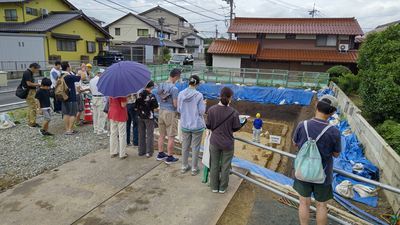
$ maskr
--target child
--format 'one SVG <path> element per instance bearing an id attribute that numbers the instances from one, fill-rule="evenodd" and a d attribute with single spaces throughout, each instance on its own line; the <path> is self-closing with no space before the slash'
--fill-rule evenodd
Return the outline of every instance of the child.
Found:
<path id="1" fill-rule="evenodd" d="M 52 84 L 51 80 L 47 78 L 43 78 L 40 88 L 37 92 L 35 96 L 36 99 L 38 99 L 44 118 L 42 129 L 40 129 L 40 134 L 44 135 L 45 136 L 51 136 L 54 134 L 49 133 L 48 130 L 49 123 L 51 119 L 50 108 L 51 110 L 50 103 L 50 95 L 49 90 Z"/>
<path id="2" fill-rule="evenodd" d="M 262 131 L 263 122 L 260 118 L 260 113 L 257 113 L 256 116 L 256 118 L 253 123 L 253 142 L 261 143 L 260 142 L 260 135 Z"/>

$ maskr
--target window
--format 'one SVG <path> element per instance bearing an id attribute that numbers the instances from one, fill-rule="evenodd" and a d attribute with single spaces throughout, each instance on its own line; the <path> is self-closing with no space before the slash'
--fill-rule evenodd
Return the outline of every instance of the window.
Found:
<path id="1" fill-rule="evenodd" d="M 195 38 L 188 38 L 187 40 L 187 44 L 190 45 L 195 45 Z"/>
<path id="2" fill-rule="evenodd" d="M 26 8 L 26 14 L 36 16 L 38 16 L 38 10 L 33 8 L 27 7 Z"/>
<path id="3" fill-rule="evenodd" d="M 147 37 L 149 34 L 149 30 L 147 29 L 137 29 L 137 36 L 142 37 Z"/>
<path id="4" fill-rule="evenodd" d="M 328 47 L 326 46 L 332 47 L 337 45 L 337 36 L 335 35 L 318 35 L 317 38 L 317 46 L 324 47 Z"/>
<path id="5" fill-rule="evenodd" d="M 119 28 L 115 28 L 115 36 L 120 36 L 121 34 L 121 29 Z"/>
<path id="6" fill-rule="evenodd" d="M 87 51 L 88 53 L 92 53 L 96 52 L 96 43 L 94 42 L 87 41 Z"/>
<path id="7" fill-rule="evenodd" d="M 286 34 L 285 37 L 287 39 L 296 39 L 296 34 Z"/>
<path id="8" fill-rule="evenodd" d="M 17 10 L 15 9 L 6 9 L 4 10 L 5 16 L 5 20 L 8 21 L 17 21 L 18 19 L 17 14 Z"/>
<path id="9" fill-rule="evenodd" d="M 57 40 L 57 50 L 60 51 L 76 51 L 76 41 L 74 40 L 69 40 L 59 39 L 61 40 Z"/>

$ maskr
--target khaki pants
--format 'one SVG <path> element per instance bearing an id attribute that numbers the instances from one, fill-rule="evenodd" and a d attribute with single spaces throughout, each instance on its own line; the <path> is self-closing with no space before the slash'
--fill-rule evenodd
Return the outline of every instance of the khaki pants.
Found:
<path id="1" fill-rule="evenodd" d="M 165 110 L 161 110 L 160 109 L 158 122 L 160 133 L 169 137 L 174 137 L 178 135 L 178 113 L 176 112 L 169 111 Z"/>
<path id="2" fill-rule="evenodd" d="M 126 122 L 119 122 L 111 120 L 110 121 L 110 127 L 111 131 L 110 138 L 110 153 L 111 155 L 119 153 L 119 157 L 124 157 L 126 154 Z"/>
<path id="3" fill-rule="evenodd" d="M 93 102 L 92 107 L 93 105 L 93 124 L 94 132 L 96 133 L 100 133 L 105 131 L 106 115 L 103 111 L 104 110 L 104 106 L 103 97 L 93 97 L 92 102 Z"/>
<path id="4" fill-rule="evenodd" d="M 27 113 L 27 119 L 28 125 L 35 125 L 36 123 L 36 119 L 37 107 L 36 98 L 35 100 L 36 90 L 34 89 L 29 89 L 28 95 L 26 99 L 26 102 L 28 106 Z"/>

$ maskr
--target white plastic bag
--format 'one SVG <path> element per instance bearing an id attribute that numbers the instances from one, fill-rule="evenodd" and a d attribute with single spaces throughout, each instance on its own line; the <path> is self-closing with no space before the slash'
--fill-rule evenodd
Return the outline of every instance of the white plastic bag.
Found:
<path id="1" fill-rule="evenodd" d="M 357 192 L 362 198 L 369 197 L 377 196 L 377 189 L 374 189 L 368 186 L 363 185 L 359 184 L 355 184 L 357 185 L 354 185 L 353 190 Z"/>
<path id="2" fill-rule="evenodd" d="M 206 130 L 206 135 L 204 143 L 203 153 L 202 162 L 205 167 L 210 168 L 210 140 L 212 132 L 211 130 Z"/>
<path id="3" fill-rule="evenodd" d="M 6 129 L 11 128 L 15 126 L 16 126 L 11 120 L 9 115 L 5 113 L 1 113 L 3 114 L 0 114 L 0 129 Z"/>
<path id="4" fill-rule="evenodd" d="M 347 180 L 345 180 L 338 185 L 337 185 L 335 189 L 337 193 L 344 197 L 351 198 L 353 198 L 354 197 L 353 186 L 351 182 Z"/>

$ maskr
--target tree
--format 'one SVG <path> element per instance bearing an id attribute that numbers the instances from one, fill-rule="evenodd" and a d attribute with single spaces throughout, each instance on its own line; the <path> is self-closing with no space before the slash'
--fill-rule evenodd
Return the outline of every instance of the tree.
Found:
<path id="1" fill-rule="evenodd" d="M 369 119 L 374 123 L 381 123 L 389 119 L 400 121 L 400 36 L 400 25 L 394 25 L 385 30 L 385 31 L 373 33 L 367 36 L 366 40 L 361 47 L 358 60 L 359 74 L 361 80 L 360 91 L 360 95 L 363 101 L 363 109 Z"/>
<path id="2" fill-rule="evenodd" d="M 338 65 L 334 66 L 328 69 L 326 72 L 330 74 L 330 77 L 336 77 L 343 76 L 345 74 L 353 73 L 352 72 L 349 68 L 342 65 Z"/>

